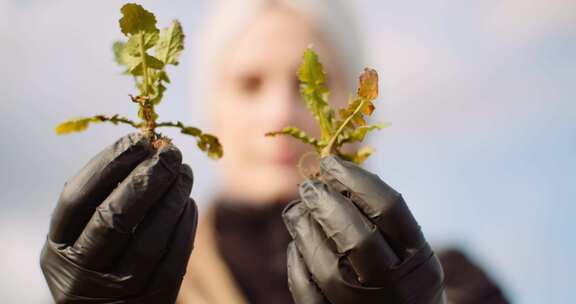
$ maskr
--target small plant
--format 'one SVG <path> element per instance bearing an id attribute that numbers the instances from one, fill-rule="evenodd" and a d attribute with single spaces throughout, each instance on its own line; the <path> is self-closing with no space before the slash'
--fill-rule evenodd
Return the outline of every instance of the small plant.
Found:
<path id="1" fill-rule="evenodd" d="M 157 122 L 158 115 L 155 111 L 155 106 L 160 103 L 170 79 L 166 71 L 166 65 L 178 65 L 178 59 L 184 47 L 184 34 L 180 23 L 175 19 L 170 26 L 160 31 L 156 26 L 156 16 L 137 4 L 125 4 L 121 9 L 122 17 L 119 21 L 121 32 L 128 37 L 128 41 L 117 41 L 113 46 L 116 62 L 126 69 L 124 73 L 133 77 L 139 93 L 136 97 L 129 94 L 131 101 L 139 105 L 138 116 L 142 121 L 137 122 L 116 114 L 110 116 L 100 115 L 70 120 L 62 123 L 56 127 L 56 133 L 61 134 L 84 131 L 91 123 L 110 122 L 114 124 L 126 124 L 139 129 L 150 139 L 155 147 L 163 141 L 170 141 L 155 130 L 159 127 L 172 127 L 179 128 L 182 133 L 196 137 L 198 147 L 212 158 L 220 158 L 223 153 L 222 147 L 217 137 L 203 132 L 198 128 L 185 125 L 181 122 Z M 154 47 L 154 55 L 150 55 L 148 51 Z"/>
<path id="2" fill-rule="evenodd" d="M 289 126 L 279 131 L 266 133 L 266 136 L 288 135 L 298 139 L 303 142 L 312 145 L 319 156 L 324 157 L 330 155 L 335 155 L 354 162 L 360 164 L 373 153 L 373 149 L 368 146 L 355 151 L 346 153 L 342 150 L 342 146 L 347 143 L 362 142 L 367 134 L 372 131 L 384 128 L 387 124 L 378 124 L 368 125 L 365 118 L 371 115 L 375 109 L 373 102 L 378 97 L 378 75 L 375 70 L 366 68 L 359 78 L 359 85 L 356 95 L 350 97 L 348 105 L 336 112 L 328 103 L 329 90 L 326 86 L 326 75 L 316 53 L 309 47 L 304 53 L 303 60 L 298 72 L 300 84 L 300 93 L 309 110 L 318 122 L 320 130 L 320 139 L 314 138 L 297 127 Z"/>

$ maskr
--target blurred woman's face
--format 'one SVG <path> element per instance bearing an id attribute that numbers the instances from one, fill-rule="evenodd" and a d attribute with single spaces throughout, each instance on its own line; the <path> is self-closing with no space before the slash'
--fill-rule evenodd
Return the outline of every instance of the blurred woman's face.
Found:
<path id="1" fill-rule="evenodd" d="M 280 8 L 269 8 L 261 13 L 232 43 L 226 52 L 215 80 L 217 84 L 211 102 L 212 118 L 216 133 L 222 141 L 225 153 L 221 163 L 224 182 L 224 194 L 234 198 L 258 204 L 291 198 L 296 195 L 297 185 L 302 179 L 297 168 L 298 161 L 302 154 L 312 149 L 288 136 L 264 137 L 265 132 L 279 130 L 289 125 L 298 126 L 316 137 L 319 133 L 318 127 L 300 97 L 297 71 L 301 61 L 303 52 L 310 43 L 319 54 L 329 78 L 328 83 L 332 91 L 331 103 L 342 103 L 346 101 L 346 89 L 342 68 L 333 51 L 305 18 L 288 10 Z"/>

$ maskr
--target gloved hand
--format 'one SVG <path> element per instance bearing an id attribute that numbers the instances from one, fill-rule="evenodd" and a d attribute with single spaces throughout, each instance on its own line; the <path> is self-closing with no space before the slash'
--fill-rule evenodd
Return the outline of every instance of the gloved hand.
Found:
<path id="1" fill-rule="evenodd" d="M 73 178 L 66 183 L 57 206 L 53 212 L 49 234 L 41 254 L 41 267 L 56 303 L 174 303 L 181 284 L 191 250 L 197 222 L 196 204 L 189 197 L 193 181 L 192 170 L 182 162 L 181 154 L 175 146 L 168 144 L 154 151 L 146 138 L 139 134 L 131 134 L 124 137 L 98 154 Z"/>
<path id="2" fill-rule="evenodd" d="M 391 303 L 412 304 L 444 303 L 442 267 L 427 243 L 419 227 L 400 194 L 383 182 L 378 176 L 364 170 L 352 163 L 335 157 L 326 157 L 321 160 L 319 180 L 306 180 L 300 187 L 300 199 L 288 205 L 283 214 L 285 223 L 293 239 L 288 248 L 288 282 L 294 299 L 297 304 Z"/>

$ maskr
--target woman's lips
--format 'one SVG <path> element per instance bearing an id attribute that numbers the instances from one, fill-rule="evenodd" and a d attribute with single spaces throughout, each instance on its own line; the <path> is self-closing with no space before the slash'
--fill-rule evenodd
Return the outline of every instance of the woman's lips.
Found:
<path id="1" fill-rule="evenodd" d="M 295 165 L 298 161 L 298 156 L 296 153 L 288 152 L 280 152 L 273 154 L 271 158 L 270 157 L 271 162 L 277 165 L 284 165 L 282 166 L 291 165 Z"/>

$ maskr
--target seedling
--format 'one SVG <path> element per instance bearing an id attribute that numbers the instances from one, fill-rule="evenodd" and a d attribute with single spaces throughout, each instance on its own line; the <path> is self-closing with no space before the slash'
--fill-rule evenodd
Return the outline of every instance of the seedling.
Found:
<path id="1" fill-rule="evenodd" d="M 136 97 L 129 94 L 130 100 L 139 106 L 138 116 L 142 121 L 136 122 L 128 118 L 115 114 L 110 116 L 102 115 L 69 120 L 62 123 L 56 127 L 57 134 L 63 134 L 83 131 L 92 123 L 109 122 L 115 124 L 126 124 L 141 130 L 155 146 L 170 140 L 155 131 L 160 127 L 174 127 L 180 129 L 181 133 L 195 137 L 199 148 L 204 151 L 212 158 L 220 158 L 223 153 L 222 147 L 217 137 L 203 132 L 198 128 L 185 125 L 181 121 L 171 122 L 157 122 L 158 115 L 155 111 L 155 106 L 161 102 L 168 83 L 171 83 L 166 70 L 166 65 L 178 65 L 179 56 L 184 48 L 184 34 L 180 23 L 175 19 L 169 27 L 160 31 L 156 26 L 156 16 L 137 4 L 125 4 L 121 9 L 122 17 L 119 21 L 121 31 L 127 37 L 127 41 L 119 41 L 114 43 L 113 48 L 116 62 L 126 69 L 124 74 L 132 76 L 139 93 Z M 154 56 L 147 52 L 154 47 Z"/>
<path id="2" fill-rule="evenodd" d="M 330 92 L 326 85 L 326 75 L 317 54 L 309 47 L 304 53 L 303 60 L 298 72 L 300 84 L 300 93 L 309 110 L 319 124 L 320 132 L 320 139 L 315 138 L 294 126 L 289 126 L 279 131 L 266 133 L 266 136 L 289 135 L 305 143 L 313 146 L 319 157 L 324 157 L 330 155 L 335 155 L 354 162 L 360 164 L 373 153 L 373 148 L 367 146 L 352 152 L 345 152 L 341 149 L 346 143 L 362 142 L 367 134 L 372 131 L 384 128 L 388 124 L 367 124 L 366 118 L 372 114 L 375 109 L 373 102 L 378 97 L 378 75 L 375 70 L 366 68 L 359 78 L 359 86 L 356 94 L 350 98 L 347 106 L 337 111 L 330 107 L 328 100 Z M 302 158 L 299 165 L 301 170 Z"/>

